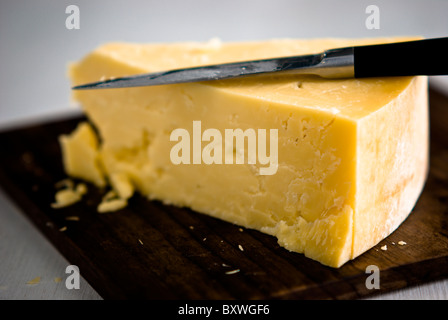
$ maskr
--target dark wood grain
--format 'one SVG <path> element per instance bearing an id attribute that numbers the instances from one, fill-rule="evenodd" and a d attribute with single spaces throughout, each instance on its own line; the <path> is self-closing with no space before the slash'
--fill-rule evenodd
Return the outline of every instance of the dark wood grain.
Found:
<path id="1" fill-rule="evenodd" d="M 105 191 L 91 186 L 87 195 L 80 203 L 58 210 L 51 208 L 56 189 L 55 183 L 65 178 L 57 138 L 61 133 L 70 133 L 83 118 L 79 117 L 37 124 L 0 132 L 0 144 L 5 151 L 0 158 L 0 183 L 3 189 L 21 208 L 28 217 L 70 262 L 78 266 L 83 277 L 106 299 L 351 299 L 388 291 L 442 278 L 448 275 L 448 98 L 432 89 L 430 93 L 431 129 L 431 151 L 430 172 L 424 191 L 409 218 L 391 235 L 369 251 L 338 269 L 326 267 L 299 254 L 289 252 L 278 245 L 275 238 L 253 230 L 248 230 L 189 210 L 169 206 L 135 195 L 127 208 L 114 213 L 98 214 L 95 207 Z M 380 290 L 367 290 L 365 283 L 367 276 L 365 270 L 368 265 L 377 265 L 380 270 Z M 80 221 L 65 220 L 69 216 L 80 216 Z M 241 271 L 233 274 L 225 273 L 237 269 Z M 405 241 L 407 245 L 399 246 L 398 241 Z M 387 244 L 387 252 L 379 249 Z"/>

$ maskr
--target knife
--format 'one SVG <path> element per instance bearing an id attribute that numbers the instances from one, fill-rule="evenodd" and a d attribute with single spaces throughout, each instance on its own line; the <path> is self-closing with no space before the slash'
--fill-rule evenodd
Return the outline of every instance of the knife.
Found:
<path id="1" fill-rule="evenodd" d="M 227 79 L 268 73 L 291 74 L 312 74 L 327 78 L 357 78 L 403 76 L 432 75 L 448 75 L 448 59 L 444 54 L 448 47 L 448 37 L 381 44 L 349 47 L 330 49 L 318 54 L 305 55 L 256 60 L 171 70 L 117 78 L 75 86 L 73 90 L 87 89 L 116 88 L 148 86 Z"/>

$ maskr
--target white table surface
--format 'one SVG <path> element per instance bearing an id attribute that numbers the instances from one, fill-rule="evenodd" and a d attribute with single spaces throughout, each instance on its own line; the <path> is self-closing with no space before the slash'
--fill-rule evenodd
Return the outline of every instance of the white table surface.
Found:
<path id="1" fill-rule="evenodd" d="M 368 30 L 365 26 L 365 8 L 372 2 L 355 0 L 337 1 L 304 1 L 286 0 L 268 1 L 230 0 L 218 2 L 203 0 L 139 1 L 98 0 L 94 1 L 0 0 L 0 128 L 10 127 L 21 121 L 37 121 L 66 113 L 69 108 L 69 82 L 65 75 L 67 62 L 77 60 L 100 43 L 111 41 L 156 42 L 185 41 L 205 41 L 213 37 L 219 37 L 225 41 L 232 41 L 288 37 L 301 38 L 324 37 L 367 37 L 405 35 L 421 35 L 427 37 L 448 36 L 448 1 L 374 1 L 380 9 L 380 30 Z M 0 191 L 0 299 L 101 299 L 97 292 L 82 278 L 79 289 L 68 290 L 65 285 L 67 261 L 28 220 L 24 214 Z M 370 299 L 448 299 L 448 279 L 375 296 Z M 73 4 L 78 5 L 80 12 L 80 30 L 68 30 L 65 25 L 66 7 Z M 438 77 L 430 82 L 448 93 L 448 77 Z M 38 284 L 26 284 L 37 277 L 41 277 Z"/>

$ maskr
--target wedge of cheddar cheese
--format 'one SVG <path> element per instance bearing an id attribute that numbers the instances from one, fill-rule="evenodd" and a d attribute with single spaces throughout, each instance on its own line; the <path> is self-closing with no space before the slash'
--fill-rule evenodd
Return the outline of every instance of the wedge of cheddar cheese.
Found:
<path id="1" fill-rule="evenodd" d="M 70 136 L 61 137 L 65 168 L 69 175 L 86 179 L 100 186 L 106 181 L 120 197 L 126 200 L 136 191 L 148 197 L 169 204 L 188 207 L 198 212 L 275 236 L 281 246 L 332 267 L 338 267 L 369 249 L 390 234 L 406 219 L 416 202 L 426 180 L 428 161 L 428 114 L 426 77 L 407 77 L 329 80 L 309 75 L 274 75 L 261 77 L 147 87 L 74 91 L 73 98 L 78 101 L 99 134 L 99 143 L 93 142 L 94 129 L 85 124 Z M 112 43 L 102 45 L 77 63 L 72 64 L 69 71 L 73 86 L 114 77 L 218 63 L 315 53 L 331 48 L 394 41 L 407 40 L 402 38 L 383 39 L 324 39 L 306 40 L 284 39 L 238 43 L 222 43 L 216 40 L 203 43 L 138 44 Z M 182 138 L 173 139 L 173 134 L 178 128 L 189 134 L 190 141 L 181 141 L 192 149 L 177 149 L 177 156 L 192 161 L 173 162 L 173 148 L 178 148 Z M 245 133 L 245 144 L 229 143 L 225 130 L 239 130 Z M 269 174 L 259 174 L 268 164 L 261 162 L 260 150 L 271 156 L 275 153 Z M 250 147 L 250 130 L 256 133 L 256 150 Z M 202 161 L 205 152 L 216 161 L 211 163 Z M 231 163 L 223 160 L 239 157 L 245 161 Z M 269 138 L 269 131 L 278 133 Z M 268 137 L 262 141 L 264 131 Z"/>

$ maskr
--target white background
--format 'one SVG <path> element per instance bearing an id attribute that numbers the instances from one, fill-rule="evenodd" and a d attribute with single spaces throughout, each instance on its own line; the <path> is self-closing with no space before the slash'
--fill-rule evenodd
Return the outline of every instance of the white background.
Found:
<path id="1" fill-rule="evenodd" d="M 216 36 L 225 41 L 253 40 L 274 38 L 361 37 L 416 35 L 427 37 L 437 37 L 448 36 L 448 1 L 425 0 L 413 1 L 371 1 L 349 0 L 344 1 L 242 0 L 211 1 L 201 0 L 174 0 L 154 1 L 132 0 L 124 1 L 110 0 L 70 1 L 40 0 L 0 0 L 0 126 L 8 126 L 21 120 L 37 117 L 44 118 L 70 109 L 69 97 L 70 91 L 66 71 L 67 62 L 79 59 L 100 44 L 109 41 L 154 42 L 193 41 L 206 41 Z M 64 271 L 68 263 L 29 223 L 20 212 L 4 195 L 0 192 L 0 299 L 95 299 L 99 297 L 85 281 L 81 282 L 81 290 L 67 290 L 63 283 L 54 283 L 54 277 L 66 278 Z M 382 298 L 448 298 L 448 281 L 442 281 L 382 296 Z M 380 8 L 380 30 L 369 30 L 365 27 L 366 7 L 372 3 Z M 67 5 L 77 5 L 80 10 L 80 30 L 68 30 L 64 22 L 68 16 L 65 12 Z M 443 89 L 448 89 L 447 77 L 436 77 L 431 79 L 431 83 Z M 40 285 L 30 286 L 25 283 L 38 276 L 42 277 Z M 435 58 L 446 59 L 447 54 L 435 53 Z"/>

